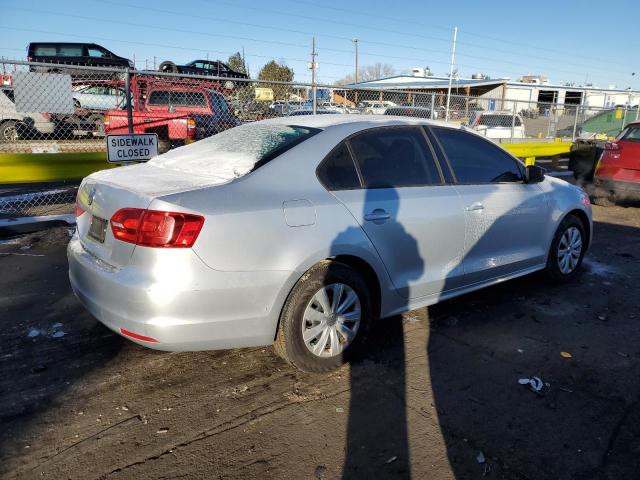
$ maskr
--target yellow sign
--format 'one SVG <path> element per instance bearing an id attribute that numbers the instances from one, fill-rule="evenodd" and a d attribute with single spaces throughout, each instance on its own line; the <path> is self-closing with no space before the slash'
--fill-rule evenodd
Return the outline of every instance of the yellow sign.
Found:
<path id="1" fill-rule="evenodd" d="M 616 119 L 622 119 L 623 117 L 623 110 L 621 109 L 616 109 L 615 115 L 616 117 Z"/>
<path id="2" fill-rule="evenodd" d="M 273 101 L 274 99 L 274 93 L 272 89 L 268 88 L 260 87 L 256 87 L 255 90 L 255 96 L 256 100 L 261 101 Z"/>

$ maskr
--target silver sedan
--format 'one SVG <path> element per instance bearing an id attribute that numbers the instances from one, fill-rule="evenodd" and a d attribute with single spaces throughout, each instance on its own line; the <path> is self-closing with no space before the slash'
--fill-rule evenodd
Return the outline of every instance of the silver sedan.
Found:
<path id="1" fill-rule="evenodd" d="M 569 280 L 575 275 L 593 235 L 589 196 L 567 182 L 546 176 L 540 167 L 526 166 L 494 143 L 464 128 L 424 120 L 385 116 L 327 115 L 273 119 L 240 126 L 160 156 L 146 163 L 99 172 L 84 179 L 79 190 L 76 209 L 77 230 L 68 247 L 71 285 L 79 299 L 93 315 L 115 332 L 148 347 L 176 352 L 274 344 L 278 353 L 300 369 L 321 372 L 339 366 L 359 350 L 373 319 L 388 317 L 543 269 L 551 280 Z"/>

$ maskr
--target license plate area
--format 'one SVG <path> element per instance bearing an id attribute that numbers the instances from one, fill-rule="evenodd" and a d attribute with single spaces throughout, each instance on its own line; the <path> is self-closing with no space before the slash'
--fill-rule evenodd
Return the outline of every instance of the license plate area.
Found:
<path id="1" fill-rule="evenodd" d="M 89 237 L 95 240 L 100 243 L 104 243 L 106 234 L 107 224 L 107 220 L 94 216 L 92 216 L 88 234 Z"/>

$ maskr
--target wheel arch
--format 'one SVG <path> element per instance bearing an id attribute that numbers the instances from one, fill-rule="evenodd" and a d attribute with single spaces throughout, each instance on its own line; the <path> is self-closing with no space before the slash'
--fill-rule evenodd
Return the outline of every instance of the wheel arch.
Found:
<path id="1" fill-rule="evenodd" d="M 351 254 L 338 254 L 333 256 L 321 258 L 307 266 L 303 271 L 297 270 L 283 288 L 283 294 L 279 295 L 277 320 L 275 324 L 274 335 L 274 341 L 279 329 L 283 310 L 290 296 L 298 282 L 312 269 L 317 265 L 323 262 L 338 262 L 348 266 L 357 272 L 363 275 L 366 283 L 371 289 L 373 300 L 374 318 L 379 318 L 382 306 L 382 287 L 379 275 L 369 261 L 359 256 Z"/>

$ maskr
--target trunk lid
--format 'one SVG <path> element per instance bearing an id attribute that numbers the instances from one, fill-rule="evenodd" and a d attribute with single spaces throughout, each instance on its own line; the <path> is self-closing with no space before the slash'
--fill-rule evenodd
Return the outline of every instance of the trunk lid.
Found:
<path id="1" fill-rule="evenodd" d="M 164 168 L 160 168 L 147 164 L 140 164 L 97 172 L 84 179 L 78 191 L 78 204 L 85 212 L 77 218 L 78 235 L 84 248 L 94 256 L 114 267 L 124 267 L 129 261 L 136 245 L 115 239 L 112 233 L 109 221 L 115 212 L 122 208 L 137 208 L 146 209 L 155 198 L 200 188 L 212 184 L 211 180 L 203 177 L 198 178 L 186 173 Z"/>

